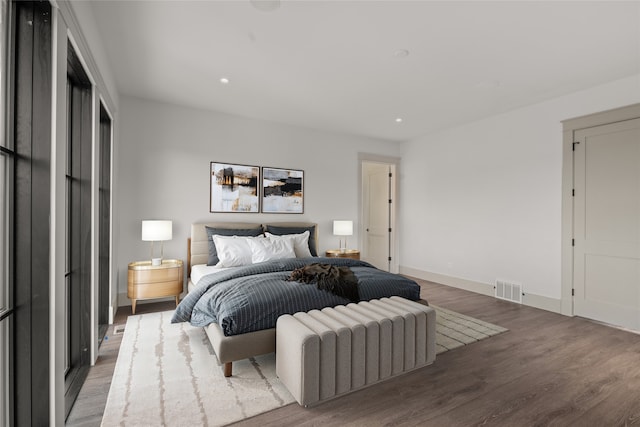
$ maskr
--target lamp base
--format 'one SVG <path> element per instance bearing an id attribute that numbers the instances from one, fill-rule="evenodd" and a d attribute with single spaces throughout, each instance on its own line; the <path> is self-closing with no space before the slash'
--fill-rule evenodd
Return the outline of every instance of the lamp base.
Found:
<path id="1" fill-rule="evenodd" d="M 162 258 L 152 258 L 151 263 L 152 266 L 160 266 L 162 263 Z"/>

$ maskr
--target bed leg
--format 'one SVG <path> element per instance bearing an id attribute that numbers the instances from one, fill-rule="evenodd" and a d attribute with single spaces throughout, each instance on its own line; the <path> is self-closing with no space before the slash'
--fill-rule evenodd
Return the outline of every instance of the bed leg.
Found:
<path id="1" fill-rule="evenodd" d="M 224 364 L 224 376 L 227 377 L 231 377 L 232 375 L 232 362 L 228 362 Z"/>

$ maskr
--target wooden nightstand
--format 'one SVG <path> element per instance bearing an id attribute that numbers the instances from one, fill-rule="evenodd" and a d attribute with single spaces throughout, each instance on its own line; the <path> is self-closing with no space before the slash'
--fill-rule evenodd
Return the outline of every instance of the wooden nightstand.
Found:
<path id="1" fill-rule="evenodd" d="M 151 265 L 151 261 L 145 261 L 133 262 L 128 265 L 128 289 L 127 296 L 132 300 L 132 313 L 135 314 L 137 300 L 144 299 L 150 299 L 174 296 L 177 306 L 179 302 L 179 297 L 183 290 L 183 262 L 180 260 L 163 260 L 161 265 L 155 266 Z"/>
<path id="2" fill-rule="evenodd" d="M 328 250 L 325 252 L 325 256 L 328 257 L 332 257 L 349 258 L 359 260 L 360 258 L 360 251 L 358 250 L 352 249 L 344 251 L 344 252 L 338 249 L 333 249 L 335 250 Z"/>

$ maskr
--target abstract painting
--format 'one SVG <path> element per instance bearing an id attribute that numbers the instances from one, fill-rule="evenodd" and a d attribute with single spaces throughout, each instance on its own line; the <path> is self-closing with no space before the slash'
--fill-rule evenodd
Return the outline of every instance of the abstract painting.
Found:
<path id="1" fill-rule="evenodd" d="M 259 166 L 252 166 L 211 162 L 210 167 L 210 212 L 246 212 L 255 213 L 259 212 L 259 204 L 258 189 L 260 170 Z"/>
<path id="2" fill-rule="evenodd" d="M 303 194 L 304 184 L 304 172 L 301 170 L 297 170 L 263 167 L 262 170 L 263 175 L 262 196 L 262 213 L 304 213 L 304 198 Z"/>

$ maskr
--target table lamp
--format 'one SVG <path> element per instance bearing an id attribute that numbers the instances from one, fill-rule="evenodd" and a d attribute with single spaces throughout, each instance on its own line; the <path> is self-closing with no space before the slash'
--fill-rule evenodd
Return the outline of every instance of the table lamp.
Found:
<path id="1" fill-rule="evenodd" d="M 350 236 L 353 234 L 353 221 L 347 220 L 333 220 L 333 234 L 339 236 Z M 342 245 L 342 241 L 343 240 L 339 239 L 339 247 L 341 252 L 346 252 L 347 248 L 347 241 L 345 237 L 344 242 L 344 248 Z"/>
<path id="2" fill-rule="evenodd" d="M 154 267 L 162 264 L 163 252 L 163 241 L 170 240 L 172 239 L 172 220 L 142 220 L 142 230 L 141 237 L 143 241 L 151 241 L 151 262 Z M 160 241 L 161 245 L 161 252 L 159 258 L 154 258 L 154 242 Z"/>

